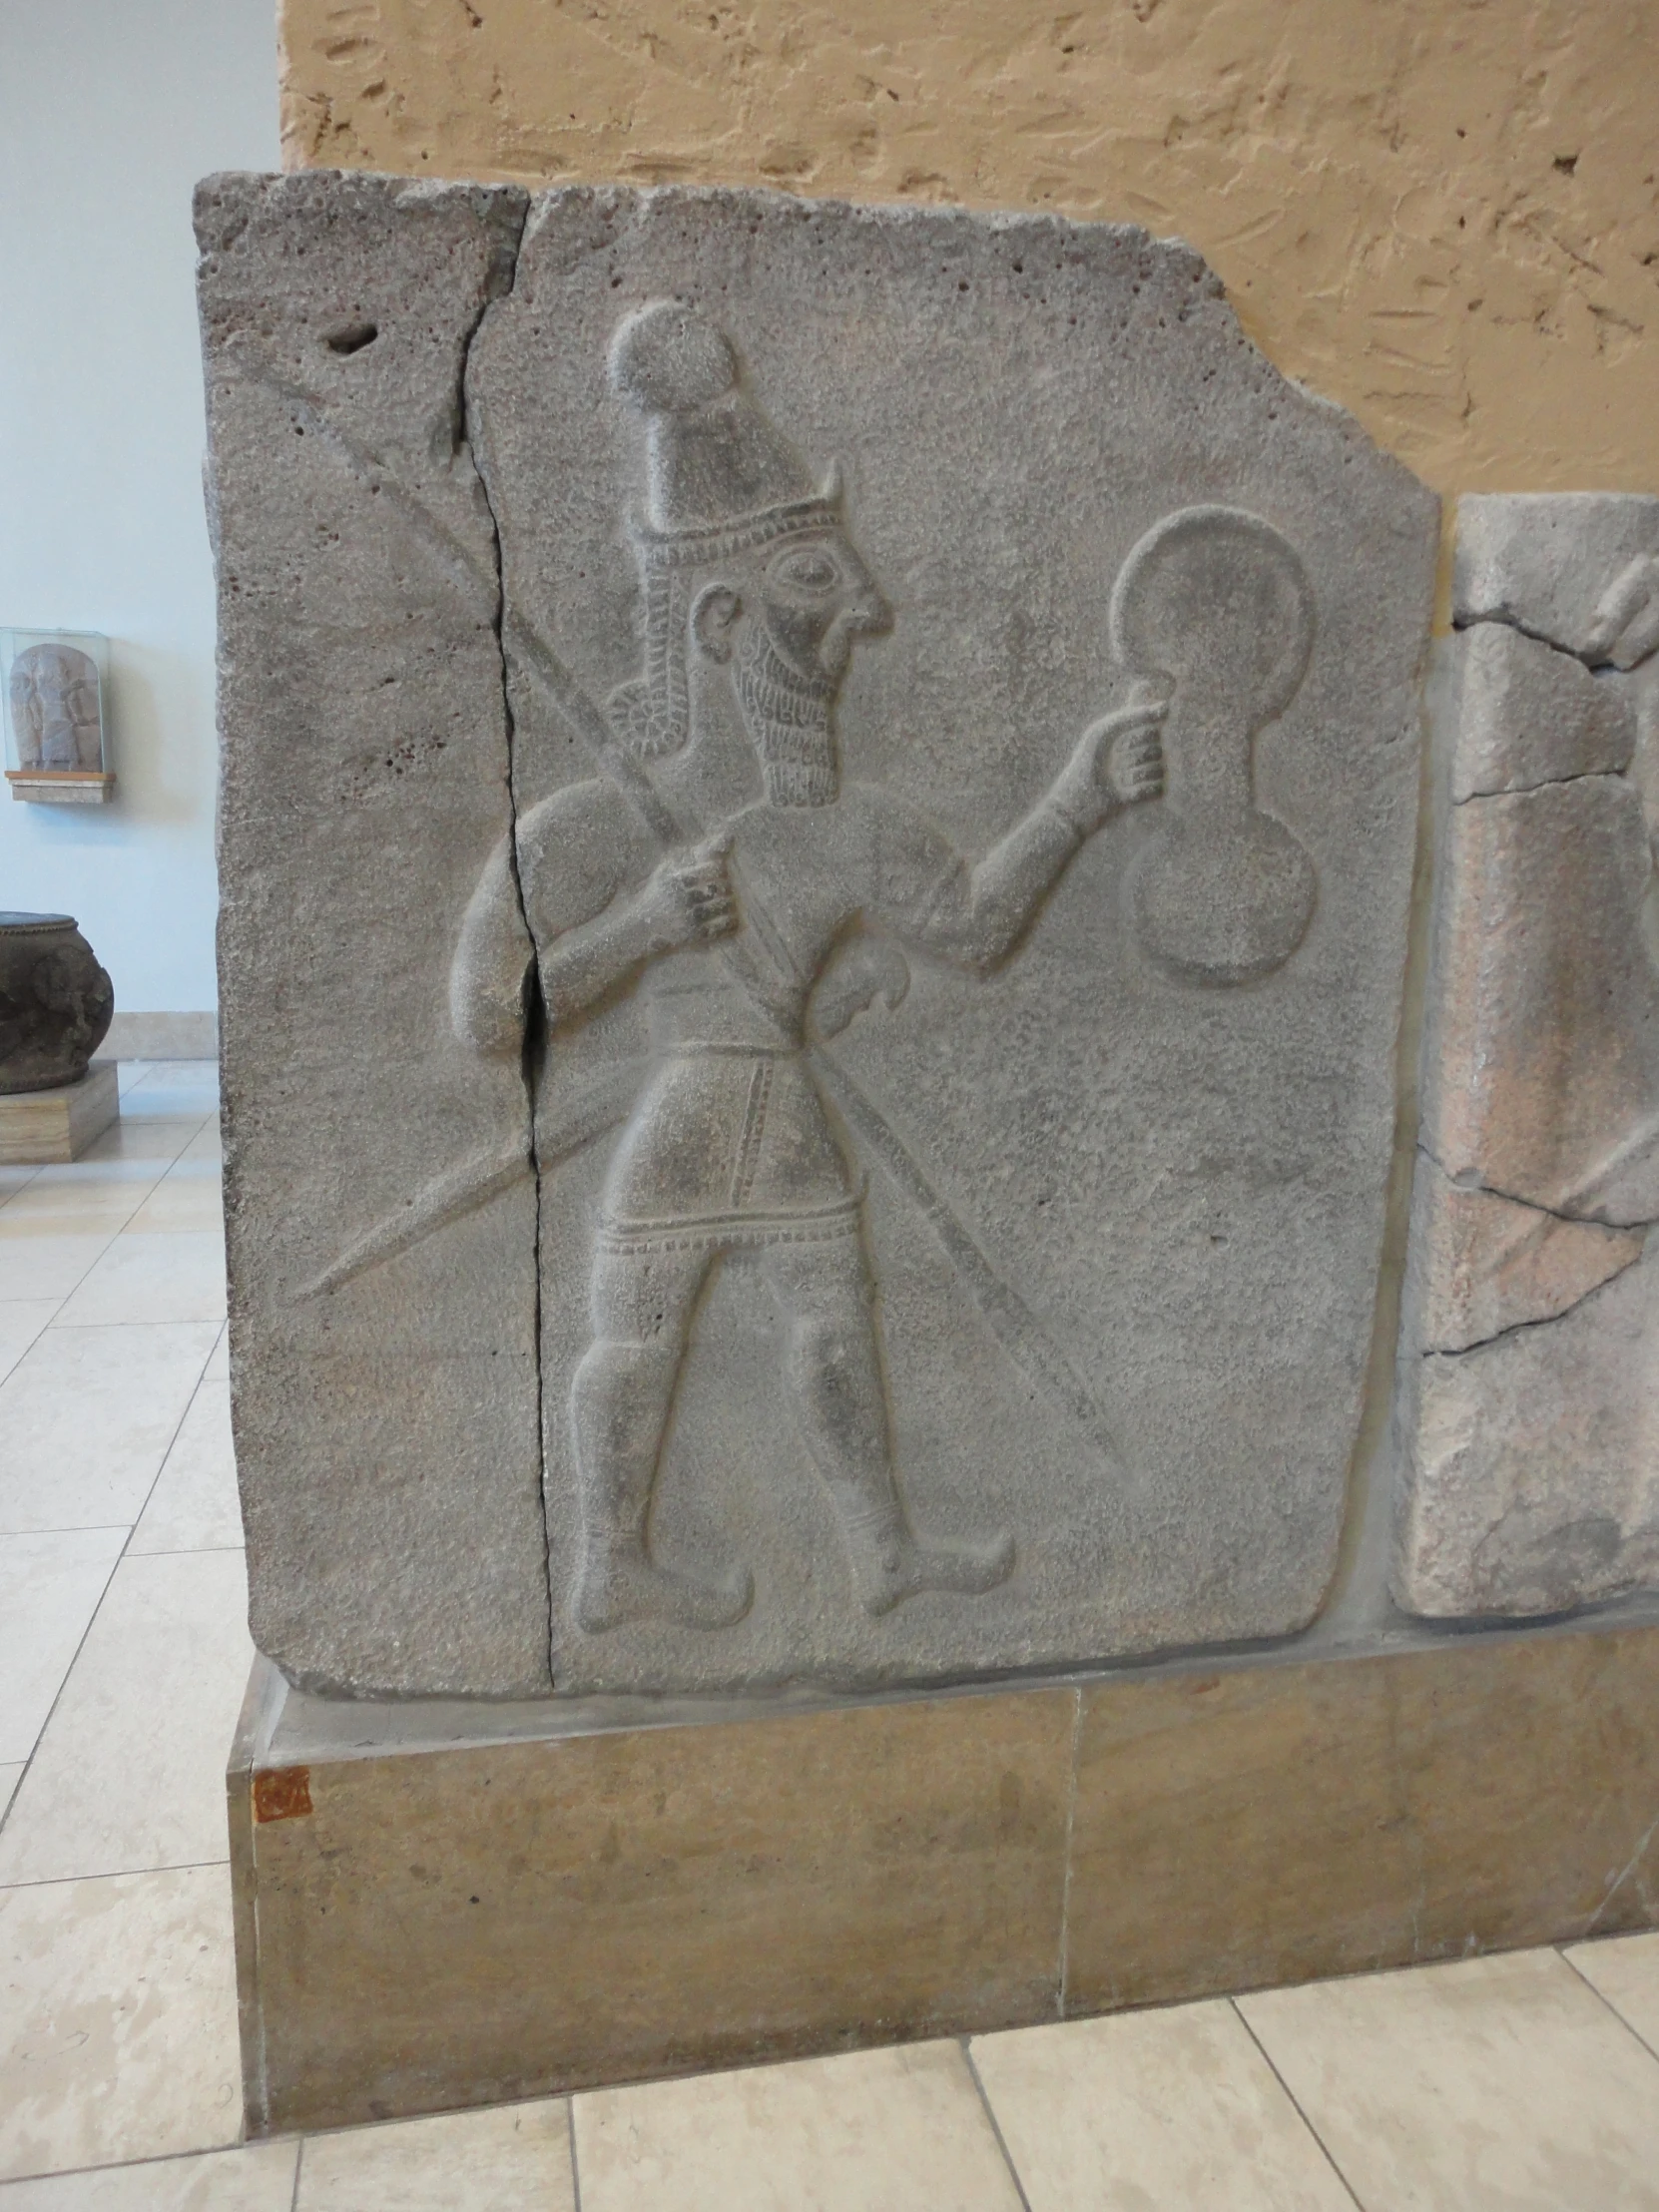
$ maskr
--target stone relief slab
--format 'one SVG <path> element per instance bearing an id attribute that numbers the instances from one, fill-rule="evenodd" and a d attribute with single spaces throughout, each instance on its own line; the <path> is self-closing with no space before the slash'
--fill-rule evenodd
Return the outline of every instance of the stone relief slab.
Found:
<path id="1" fill-rule="evenodd" d="M 1434 560 L 1435 502 L 1339 412 L 1286 384 L 1254 350 L 1198 258 L 1125 229 L 803 204 L 766 195 L 568 190 L 535 201 L 509 292 L 488 309 L 469 356 L 466 415 L 501 537 L 516 823 L 456 929 L 455 1016 L 485 1067 L 516 1065 L 522 1040 L 520 898 L 536 943 L 543 1430 L 555 1686 L 573 1691 L 918 1680 L 1294 1630 L 1317 1612 L 1337 1552 L 1376 1295 L 1417 788 L 1417 691 Z"/>
<path id="2" fill-rule="evenodd" d="M 1658 828 L 1659 499 L 1607 495 L 1467 498 L 1459 504 L 1456 568 L 1459 676 L 1447 771 L 1420 1135 L 1403 1322 L 1400 1410 L 1405 1472 L 1395 1566 L 1396 1595 L 1410 1610 L 1441 1616 L 1550 1613 L 1659 1577 L 1659 1276 L 1646 1246 L 1659 1209 L 1659 935 L 1655 926 L 1654 834 Z"/>
<path id="3" fill-rule="evenodd" d="M 1254 349 L 1198 257 L 1132 230 L 675 190 L 514 193 L 317 175 L 210 186 L 202 214 L 226 658 L 226 1005 L 238 1421 L 261 1641 L 290 1671 L 344 1688 L 657 1691 L 926 1680 L 1293 1631 L 1316 1614 L 1336 1559 L 1375 1312 L 1417 796 L 1418 696 L 1437 534 L 1435 501 L 1339 412 L 1285 382 Z"/>
<path id="4" fill-rule="evenodd" d="M 527 1087 L 516 1064 L 479 1061 L 449 1027 L 446 989 L 453 946 L 471 889 L 511 822 L 494 531 L 463 434 L 460 376 L 471 331 L 511 273 L 523 196 L 375 178 L 213 178 L 196 205 L 218 562 L 222 746 L 220 958 L 234 1412 L 256 1640 L 296 1679 L 339 1690 L 528 1693 L 548 1686 L 548 1602 L 537 1441 L 536 1207 Z M 497 1163 L 496 1195 L 380 1265 L 326 1287 L 364 1228 L 421 1204 L 440 1214 L 445 1177 L 481 1153 Z"/>

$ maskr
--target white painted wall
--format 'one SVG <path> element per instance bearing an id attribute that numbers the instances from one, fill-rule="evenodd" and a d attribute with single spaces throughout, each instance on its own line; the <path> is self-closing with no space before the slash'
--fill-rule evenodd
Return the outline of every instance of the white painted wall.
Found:
<path id="1" fill-rule="evenodd" d="M 28 806 L 0 796 L 0 907 L 72 911 L 111 972 L 122 1011 L 201 1011 L 214 1007 L 214 602 L 200 485 L 204 427 L 189 201 L 195 179 L 215 169 L 277 167 L 275 0 L 0 0 L 0 626 L 102 630 L 112 638 L 111 762 L 118 776 L 116 803 L 104 809 Z"/>

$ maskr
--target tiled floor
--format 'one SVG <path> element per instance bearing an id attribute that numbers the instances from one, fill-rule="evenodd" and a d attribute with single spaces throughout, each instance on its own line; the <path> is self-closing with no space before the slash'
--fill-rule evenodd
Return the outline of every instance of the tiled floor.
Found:
<path id="1" fill-rule="evenodd" d="M 124 1122 L 75 1167 L 0 1172 L 0 1808 L 12 1799 L 0 1831 L 0 2212 L 1659 2212 L 1659 1934 L 1172 2008 L 237 2148 L 239 2089 L 221 1773 L 249 1660 L 229 1424 L 212 1068 L 124 1066 Z"/>

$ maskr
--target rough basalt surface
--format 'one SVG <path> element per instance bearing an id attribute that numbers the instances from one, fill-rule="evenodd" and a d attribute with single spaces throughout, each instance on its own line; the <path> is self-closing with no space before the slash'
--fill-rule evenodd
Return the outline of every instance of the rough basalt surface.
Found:
<path id="1" fill-rule="evenodd" d="M 1436 502 L 1340 412 L 1287 383 L 1254 349 L 1198 257 L 1129 229 L 787 201 L 761 192 L 491 191 L 322 174 L 210 182 L 199 205 L 224 636 L 223 974 L 236 1410 L 258 1640 L 293 1675 L 357 1691 L 681 1690 L 925 1680 L 1295 1631 L 1317 1613 L 1338 1553 L 1377 1298 L 1417 798 L 1418 695 L 1436 541 Z M 1134 746 L 1162 734 L 1163 797 Z"/>

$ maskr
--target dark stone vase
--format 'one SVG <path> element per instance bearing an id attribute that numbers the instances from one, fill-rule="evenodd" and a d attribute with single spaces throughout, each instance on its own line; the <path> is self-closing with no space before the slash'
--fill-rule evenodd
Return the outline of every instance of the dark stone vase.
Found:
<path id="1" fill-rule="evenodd" d="M 0 1095 L 47 1089 L 76 1082 L 86 1075 L 91 1056 L 108 1031 L 114 1011 L 113 984 L 71 916 L 0 911 Z"/>

